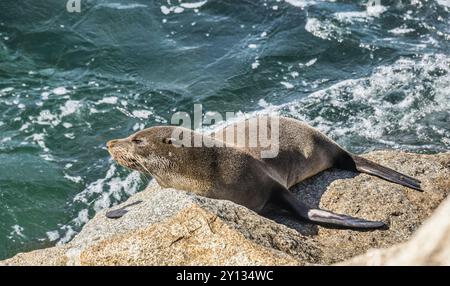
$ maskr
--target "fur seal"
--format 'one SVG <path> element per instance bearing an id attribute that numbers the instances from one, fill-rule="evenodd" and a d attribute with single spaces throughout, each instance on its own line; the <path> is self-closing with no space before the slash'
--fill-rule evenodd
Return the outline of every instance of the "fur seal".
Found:
<path id="1" fill-rule="evenodd" d="M 207 135 L 185 129 L 183 134 L 188 134 L 188 142 L 203 140 L 205 147 L 186 147 L 173 137 L 175 128 L 184 129 L 178 126 L 157 126 L 142 130 L 126 138 L 108 141 L 107 147 L 114 160 L 123 166 L 149 174 L 163 187 L 175 188 L 196 193 L 209 198 L 229 200 L 258 212 L 270 201 L 294 214 L 298 217 L 316 223 L 348 228 L 365 229 L 382 228 L 387 226 L 382 222 L 365 220 L 310 207 L 297 199 L 288 189 L 310 177 L 332 167 L 352 171 L 365 173 L 379 177 L 388 181 L 422 191 L 418 180 L 353 154 L 345 150 L 336 143 L 317 130 L 305 123 L 294 119 L 283 117 L 271 117 L 266 121 L 268 130 L 273 128 L 274 119 L 278 120 L 279 135 L 277 156 L 270 158 L 261 158 L 262 146 L 251 147 L 240 145 L 235 136 L 225 138 L 224 134 L 238 134 L 243 131 L 249 139 L 249 119 L 228 126 L 214 133 Z M 244 124 L 244 128 L 239 129 L 239 124 Z"/>

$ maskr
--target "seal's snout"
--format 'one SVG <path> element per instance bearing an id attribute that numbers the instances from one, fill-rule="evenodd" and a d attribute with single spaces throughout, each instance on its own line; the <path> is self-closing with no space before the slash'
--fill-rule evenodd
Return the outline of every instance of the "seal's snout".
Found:
<path id="1" fill-rule="evenodd" d="M 107 147 L 110 148 L 114 147 L 115 144 L 117 144 L 118 140 L 116 139 L 112 140 L 111 140 L 106 143 Z"/>

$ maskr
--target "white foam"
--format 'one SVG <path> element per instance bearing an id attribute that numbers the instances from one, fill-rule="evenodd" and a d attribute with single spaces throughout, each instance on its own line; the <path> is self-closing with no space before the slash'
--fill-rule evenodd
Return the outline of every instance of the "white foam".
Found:
<path id="1" fill-rule="evenodd" d="M 51 93 L 46 91 L 41 93 L 42 100 L 47 100 L 50 94 Z"/>
<path id="2" fill-rule="evenodd" d="M 180 13 L 182 13 L 184 10 L 184 8 L 180 7 L 174 7 L 173 12 L 177 14 Z"/>
<path id="3" fill-rule="evenodd" d="M 132 111 L 132 115 L 135 117 L 144 119 L 148 119 L 153 113 L 152 111 L 144 110 L 134 110 L 136 111 Z"/>
<path id="4" fill-rule="evenodd" d="M 79 176 L 71 176 L 67 174 L 64 174 L 64 178 L 65 178 L 75 183 L 80 183 L 82 180 L 83 179 Z"/>
<path id="5" fill-rule="evenodd" d="M 427 123 L 421 123 L 423 119 L 437 112 L 447 112 L 450 108 L 447 91 L 450 87 L 450 58 L 443 55 L 425 55 L 422 59 L 415 60 L 403 58 L 388 66 L 382 66 L 376 69 L 373 74 L 366 78 L 344 80 L 328 88 L 315 92 L 296 102 L 292 102 L 278 107 L 278 110 L 288 110 L 291 115 L 306 121 L 333 137 L 349 137 L 349 135 L 355 135 L 385 144 L 390 144 L 398 149 L 400 145 L 384 138 L 389 130 L 396 130 L 417 134 L 413 135 L 421 139 L 422 124 L 426 130 L 430 128 Z M 337 113 L 345 112 L 350 115 L 344 121 L 338 121 L 334 118 L 328 119 L 322 116 L 308 117 L 312 106 L 323 106 L 323 102 L 327 102 L 327 109 L 335 109 Z M 407 95 L 400 101 L 393 103 L 385 99 L 386 95 L 399 88 L 407 90 Z M 434 98 L 432 101 L 425 99 L 423 93 L 424 85 L 429 86 L 428 82 L 432 82 Z M 448 71 L 444 76 L 436 77 L 429 72 L 437 69 Z M 359 111 L 351 110 L 343 111 L 355 105 L 363 107 Z M 412 150 L 425 147 L 418 146 L 402 145 Z M 439 130 L 450 137 L 449 132 L 434 126 Z"/>
<path id="6" fill-rule="evenodd" d="M 162 13 L 165 15 L 171 14 L 169 13 L 171 12 L 170 8 L 166 7 L 168 6 L 162 5 L 160 8 Z"/>
<path id="7" fill-rule="evenodd" d="M 67 100 L 64 106 L 60 107 L 61 113 L 61 117 L 67 116 L 72 114 L 76 112 L 80 109 L 81 105 L 81 102 L 76 100 Z"/>
<path id="8" fill-rule="evenodd" d="M 254 60 L 256 61 L 251 64 L 252 69 L 257 69 L 259 67 L 260 63 L 258 60 Z"/>
<path id="9" fill-rule="evenodd" d="M 133 131 L 143 130 L 145 127 L 146 126 L 142 123 L 136 123 L 133 127 L 133 129 L 132 127 Z"/>
<path id="10" fill-rule="evenodd" d="M 47 152 L 50 150 L 46 147 L 44 137 L 45 139 L 45 134 L 43 133 L 35 133 L 30 136 L 25 139 L 27 139 L 31 138 L 33 142 L 34 141 L 39 146 L 46 152 Z"/>
<path id="11" fill-rule="evenodd" d="M 188 3 L 184 2 L 180 3 L 180 6 L 184 8 L 191 9 L 197 9 L 201 7 L 207 3 L 207 1 L 205 0 L 206 1 L 194 2 Z"/>
<path id="12" fill-rule="evenodd" d="M 184 12 L 186 9 L 191 10 L 193 10 L 196 14 L 199 10 L 198 9 L 208 2 L 207 1 L 193 2 L 183 2 L 179 1 L 179 6 L 170 6 L 171 4 L 170 1 L 167 2 L 169 6 L 163 5 L 159 6 L 161 11 L 164 15 L 167 15 L 171 13 L 175 13 L 176 14 Z"/>
<path id="13" fill-rule="evenodd" d="M 11 141 L 13 139 L 10 137 L 5 137 L 1 139 L 0 142 L 3 143 Z"/>
<path id="14" fill-rule="evenodd" d="M 39 115 L 35 117 L 31 116 L 29 118 L 30 122 L 26 122 L 20 127 L 19 131 L 23 131 L 26 130 L 33 124 L 56 127 L 62 122 L 62 118 L 78 111 L 81 106 L 81 102 L 72 100 L 65 101 L 65 105 L 60 107 L 60 114 L 53 114 L 47 109 L 40 111 Z M 45 152 L 49 152 L 49 149 L 45 146 L 44 133 L 36 133 L 26 138 L 30 138 L 40 146 Z M 67 133 L 63 135 L 70 139 L 74 139 L 75 135 L 72 133 Z M 49 154 L 41 154 L 44 159 L 49 160 L 53 160 Z M 64 128 L 71 128 L 73 124 L 66 122 L 63 123 Z"/>
<path id="15" fill-rule="evenodd" d="M 249 43 L 248 48 L 252 49 L 256 49 L 258 46 L 255 44 L 250 44 Z"/>
<path id="16" fill-rule="evenodd" d="M 17 225 L 13 225 L 12 228 L 13 229 L 10 233 L 10 238 L 13 238 L 17 236 L 21 238 L 25 238 L 25 235 L 23 234 L 24 228 L 22 226 L 15 224 Z"/>
<path id="17" fill-rule="evenodd" d="M 48 154 L 40 154 L 39 157 L 40 157 L 47 161 L 55 161 L 54 157 L 52 155 Z M 45 152 L 47 152 L 50 150 L 48 149 L 44 149 Z"/>
<path id="18" fill-rule="evenodd" d="M 167 120 L 164 118 L 158 115 L 153 115 L 153 119 L 155 122 L 162 123 L 167 123 Z"/>
<path id="19" fill-rule="evenodd" d="M 91 197 L 95 196 L 96 197 L 101 194 L 94 202 L 94 210 L 98 211 L 102 209 L 110 207 L 112 202 L 110 197 L 114 197 L 117 200 L 121 199 L 121 192 L 130 195 L 137 193 L 140 182 L 140 174 L 136 171 L 131 172 L 125 179 L 122 179 L 116 175 L 116 168 L 113 163 L 108 170 L 104 178 L 95 181 L 91 183 L 81 192 L 74 197 L 74 202 L 88 203 Z"/>
<path id="20" fill-rule="evenodd" d="M 307 67 L 311 66 L 316 63 L 317 59 L 318 58 L 315 58 L 311 60 L 306 63 L 305 62 L 305 66 L 309 66 Z"/>
<path id="21" fill-rule="evenodd" d="M 418 138 L 424 138 L 428 136 L 422 133 L 430 129 L 444 137 L 440 142 L 450 149 L 450 132 L 445 127 L 431 126 L 427 119 L 434 114 L 450 110 L 450 102 L 448 94 L 450 87 L 450 57 L 438 53 L 438 55 L 426 55 L 418 59 L 402 58 L 390 65 L 378 67 L 369 77 L 344 80 L 324 89 L 315 92 L 301 99 L 280 105 L 272 105 L 262 98 L 257 104 L 264 109 L 250 113 L 238 112 L 232 120 L 222 122 L 213 126 L 204 126 L 202 131 L 206 133 L 215 131 L 225 126 L 259 114 L 283 114 L 287 113 L 291 116 L 307 122 L 332 138 L 343 138 L 360 137 L 386 145 L 392 148 L 406 148 L 410 150 L 436 149 L 431 140 L 429 144 L 417 145 L 409 144 L 405 141 L 399 143 L 389 139 L 391 130 L 406 132 Z M 399 88 L 406 90 L 407 95 L 402 100 L 393 103 L 385 99 L 386 95 Z M 424 98 L 423 91 L 432 85 L 433 99 Z M 330 112 L 334 114 L 346 113 L 348 115 L 339 120 L 334 117 L 327 117 Z M 432 73 L 437 70 L 442 70 L 446 72 L 437 77 Z M 356 105 L 361 106 L 356 110 L 352 107 Z"/>
<path id="22" fill-rule="evenodd" d="M 110 165 L 110 167 L 107 172 L 104 178 L 100 179 L 97 180 L 91 183 L 81 192 L 77 194 L 74 198 L 74 202 L 79 202 L 88 203 L 87 199 L 94 194 L 102 193 L 105 182 L 113 176 L 116 170 L 116 169 L 115 165 Z"/>
<path id="23" fill-rule="evenodd" d="M 344 22 L 353 23 L 353 21 L 367 21 L 368 19 L 380 17 L 382 13 L 383 13 L 388 10 L 385 6 L 379 5 L 373 2 L 369 2 L 366 6 L 366 10 L 364 11 L 358 11 L 338 12 L 334 13 L 335 18 L 339 20 Z"/>
<path id="24" fill-rule="evenodd" d="M 63 125 L 63 127 L 67 129 L 73 127 L 73 125 L 71 123 L 65 122 L 61 125 Z"/>
<path id="25" fill-rule="evenodd" d="M 60 237 L 59 233 L 56 229 L 55 231 L 50 231 L 46 232 L 46 234 L 49 240 L 50 241 L 52 242 L 58 240 Z"/>
<path id="26" fill-rule="evenodd" d="M 316 4 L 316 1 L 306 0 L 285 0 L 285 2 L 293 6 L 298 7 L 303 9 L 304 8 L 310 5 Z"/>
<path id="27" fill-rule="evenodd" d="M 294 88 L 294 85 L 288 82 L 286 82 L 283 81 L 279 83 L 282 84 L 285 88 L 290 89 Z"/>
<path id="28" fill-rule="evenodd" d="M 450 0 L 437 0 L 437 3 L 442 6 L 450 8 Z"/>
<path id="29" fill-rule="evenodd" d="M 137 192 L 138 183 L 140 182 L 140 176 L 138 172 L 134 171 L 129 174 L 123 181 L 120 177 L 115 177 L 111 178 L 108 182 L 103 182 L 102 188 L 106 186 L 106 190 L 102 192 L 100 197 L 95 200 L 94 205 L 94 210 L 97 212 L 103 209 L 110 207 L 112 203 L 110 199 L 114 198 L 117 200 L 121 200 L 121 193 L 124 192 L 128 195 L 131 195 Z"/>
<path id="30" fill-rule="evenodd" d="M 110 97 L 106 97 L 98 101 L 97 104 L 117 104 L 118 100 L 118 98 L 114 96 Z"/>
<path id="31" fill-rule="evenodd" d="M 73 221 L 77 226 L 81 226 L 89 221 L 88 209 L 84 209 L 80 211 L 79 211 L 78 215 Z"/>
<path id="32" fill-rule="evenodd" d="M 64 87 L 58 87 L 52 90 L 52 92 L 56 95 L 64 95 L 68 93 L 69 91 Z"/>
<path id="33" fill-rule="evenodd" d="M 3 94 L 10 92 L 14 90 L 14 87 L 6 87 L 8 88 L 4 88 L 0 90 L 0 95 Z"/>
<path id="34" fill-rule="evenodd" d="M 415 31 L 415 29 L 402 27 L 399 27 L 389 30 L 390 33 L 395 34 L 405 34 L 410 33 Z"/>
<path id="35" fill-rule="evenodd" d="M 377 4 L 373 5 L 369 3 L 367 6 L 367 15 L 374 17 L 378 17 L 383 13 L 386 11 L 387 11 L 387 7 L 386 7 L 382 5 Z"/>
<path id="36" fill-rule="evenodd" d="M 258 102 L 258 105 L 264 108 L 268 107 L 269 105 L 266 100 L 261 98 Z"/>
<path id="37" fill-rule="evenodd" d="M 341 21 L 350 22 L 351 24 L 353 20 L 362 21 L 366 20 L 369 16 L 367 12 L 368 11 L 351 11 L 349 12 L 337 12 L 334 14 L 335 18 Z"/>
<path id="38" fill-rule="evenodd" d="M 305 26 L 305 30 L 317 37 L 327 40 L 335 39 L 342 42 L 342 35 L 349 33 L 349 32 L 337 26 L 328 20 L 322 21 L 316 18 L 308 18 Z"/>
<path id="39" fill-rule="evenodd" d="M 135 3 L 131 4 L 112 3 L 103 3 L 98 5 L 99 7 L 103 7 L 108 8 L 122 10 L 129 9 L 144 8 L 148 7 L 147 5 Z"/>
<path id="40" fill-rule="evenodd" d="M 61 237 L 57 244 L 58 245 L 60 245 L 69 242 L 76 233 L 70 225 L 65 225 L 61 227 L 61 230 L 65 232 L 63 237 Z"/>

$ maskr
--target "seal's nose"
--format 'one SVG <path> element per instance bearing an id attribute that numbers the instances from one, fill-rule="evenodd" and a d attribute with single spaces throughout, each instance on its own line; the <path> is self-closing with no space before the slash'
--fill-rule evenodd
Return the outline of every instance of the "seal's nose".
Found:
<path id="1" fill-rule="evenodd" d="M 115 144 L 115 142 L 116 144 L 118 140 L 114 139 L 116 140 L 111 140 L 106 143 L 108 144 L 106 144 L 108 148 L 112 148 Z"/>

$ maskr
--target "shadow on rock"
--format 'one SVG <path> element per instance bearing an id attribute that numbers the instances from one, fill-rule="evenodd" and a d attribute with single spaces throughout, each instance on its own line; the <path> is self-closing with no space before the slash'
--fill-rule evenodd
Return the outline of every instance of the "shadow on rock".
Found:
<path id="1" fill-rule="evenodd" d="M 299 200 L 314 208 L 319 208 L 321 199 L 323 195 L 334 181 L 339 180 L 351 179 L 359 175 L 358 173 L 334 169 L 321 173 L 298 184 L 290 189 Z M 294 216 L 290 212 L 281 209 L 277 206 L 272 204 L 268 204 L 262 214 L 265 217 L 287 226 L 296 230 L 303 235 L 313 236 L 318 234 L 318 227 L 317 225 L 300 219 Z M 320 225 L 332 229 L 340 229 L 339 227 L 327 225 Z M 362 231 L 372 231 L 370 230 L 359 230 Z"/>

